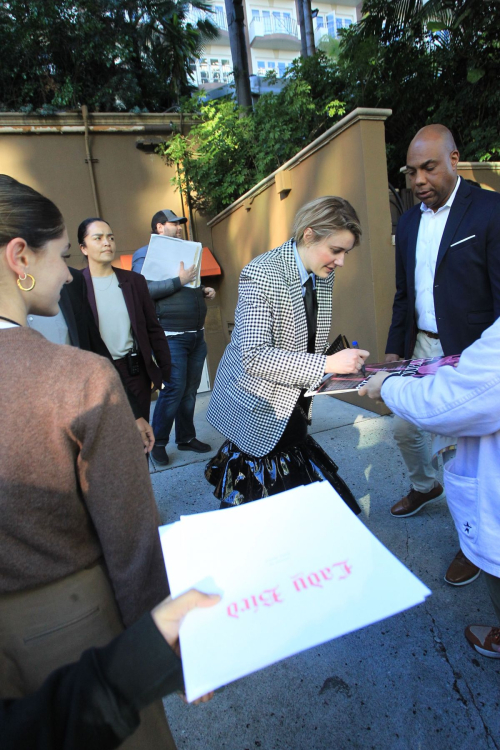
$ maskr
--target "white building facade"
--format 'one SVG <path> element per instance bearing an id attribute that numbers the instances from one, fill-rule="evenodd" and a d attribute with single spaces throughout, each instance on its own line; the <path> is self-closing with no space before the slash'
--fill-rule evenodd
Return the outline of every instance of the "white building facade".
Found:
<path id="1" fill-rule="evenodd" d="M 249 66 L 251 75 L 263 76 L 270 71 L 274 71 L 279 79 L 283 76 L 287 68 L 296 57 L 300 56 L 301 42 L 295 2 L 291 0 L 244 0 L 245 20 Z M 208 91 L 232 81 L 232 65 L 226 13 L 224 3 L 214 3 L 212 5 L 213 13 L 209 16 L 219 30 L 219 36 L 204 48 L 203 57 L 198 60 L 192 76 L 197 86 Z M 361 4 L 359 0 L 345 0 L 338 4 L 322 3 L 313 3 L 313 21 L 316 46 L 325 36 L 336 38 L 340 29 L 345 28 L 356 22 Z M 192 9 L 189 21 L 203 16 L 202 12 Z"/>

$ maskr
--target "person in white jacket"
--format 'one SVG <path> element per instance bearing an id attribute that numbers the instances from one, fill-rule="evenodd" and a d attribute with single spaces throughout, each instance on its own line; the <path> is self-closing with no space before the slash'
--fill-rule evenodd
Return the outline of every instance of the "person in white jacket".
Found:
<path id="1" fill-rule="evenodd" d="M 375 374 L 359 393 L 375 399 L 381 398 L 395 414 L 430 432 L 458 436 L 456 457 L 444 466 L 444 473 L 447 501 L 457 529 L 463 554 L 484 572 L 498 622 L 497 626 L 469 625 L 464 632 L 467 640 L 482 655 L 500 659 L 500 375 L 500 318 L 483 333 L 481 337 L 463 352 L 457 367 L 446 366 L 439 368 L 435 375 L 420 379 L 395 377 L 383 372 Z"/>

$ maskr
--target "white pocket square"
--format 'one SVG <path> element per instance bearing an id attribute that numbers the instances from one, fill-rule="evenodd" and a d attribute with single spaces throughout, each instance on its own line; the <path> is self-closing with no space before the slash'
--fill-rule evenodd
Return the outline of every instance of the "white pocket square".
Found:
<path id="1" fill-rule="evenodd" d="M 466 241 L 475 237 L 476 237 L 476 235 L 472 235 L 465 238 L 450 245 L 450 247 L 453 247 Z"/>

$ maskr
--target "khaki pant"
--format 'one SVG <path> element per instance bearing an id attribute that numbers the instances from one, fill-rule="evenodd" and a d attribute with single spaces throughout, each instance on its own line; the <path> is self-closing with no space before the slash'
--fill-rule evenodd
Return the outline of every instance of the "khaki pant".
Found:
<path id="1" fill-rule="evenodd" d="M 394 420 L 394 436 L 408 470 L 411 482 L 415 490 L 425 493 L 430 491 L 435 486 L 436 476 L 436 470 L 433 465 L 431 452 L 428 440 L 428 433 L 411 423 L 395 415 Z M 439 356 L 444 354 L 439 340 L 430 338 L 423 333 L 418 333 L 412 358 L 423 358 Z"/>
<path id="2" fill-rule="evenodd" d="M 0 698 L 21 698 L 38 689 L 49 674 L 60 666 L 77 661 L 84 650 L 105 645 L 124 630 L 105 567 L 96 565 L 61 580 L 32 590 L 0 595 Z M 127 750 L 175 750 L 175 744 L 166 720 L 162 703 L 159 701 L 141 712 L 141 724 L 134 734 L 121 746 Z"/>

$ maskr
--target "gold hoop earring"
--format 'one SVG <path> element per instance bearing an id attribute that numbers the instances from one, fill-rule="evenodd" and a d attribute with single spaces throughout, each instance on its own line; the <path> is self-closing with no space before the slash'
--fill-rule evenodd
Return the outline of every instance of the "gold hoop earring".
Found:
<path id="1" fill-rule="evenodd" d="M 28 292 L 32 290 L 35 286 L 36 282 L 34 277 L 30 274 L 23 273 L 25 274 L 23 276 L 19 275 L 17 282 L 18 287 L 24 292 Z M 21 283 L 22 282 L 27 281 L 25 280 L 30 279 L 31 285 L 28 287 L 23 287 Z"/>

